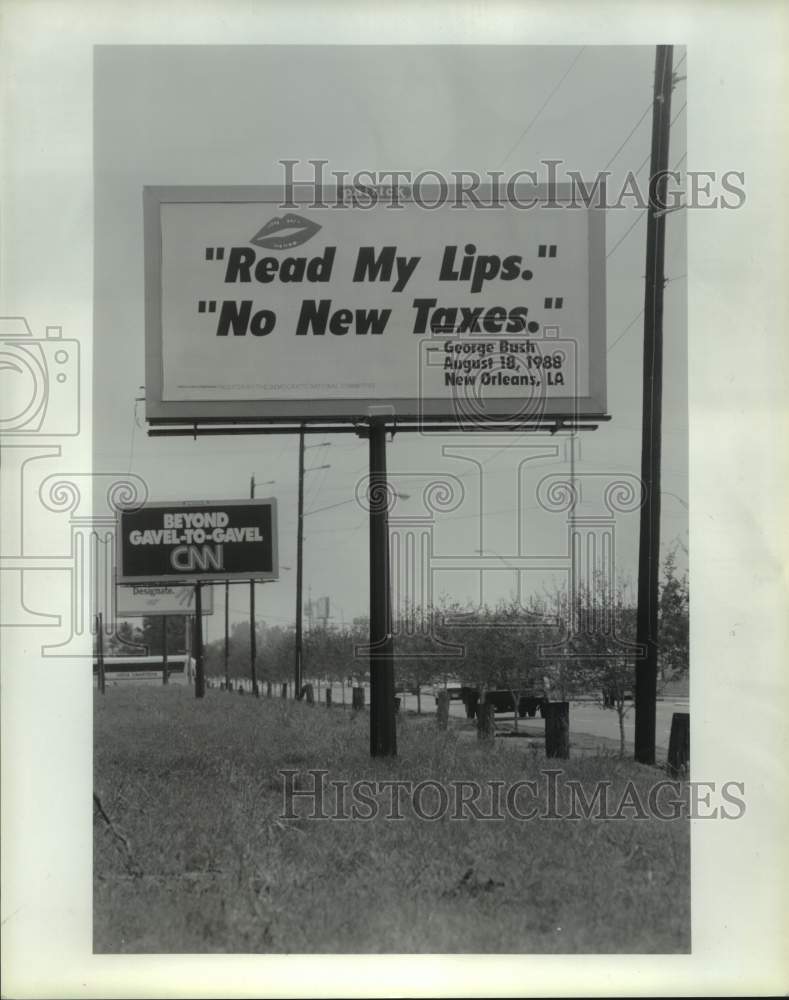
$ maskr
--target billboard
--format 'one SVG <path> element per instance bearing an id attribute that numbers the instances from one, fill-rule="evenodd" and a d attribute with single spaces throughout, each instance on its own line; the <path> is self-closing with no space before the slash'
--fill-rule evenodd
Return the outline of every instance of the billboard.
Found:
<path id="1" fill-rule="evenodd" d="M 167 615 L 193 615 L 195 611 L 195 587 L 189 585 L 140 584 L 129 586 L 117 586 L 115 592 L 115 616 L 121 618 Z M 206 615 L 213 614 L 213 588 L 206 588 L 201 595 L 201 614 Z"/>
<path id="2" fill-rule="evenodd" d="M 192 420 L 243 420 L 269 422 L 303 419 L 351 420 L 366 416 L 369 407 L 385 405 L 401 420 L 473 418 L 497 420 L 541 416 L 605 416 L 605 211 L 578 203 L 569 185 L 518 187 L 517 197 L 494 208 L 455 207 L 451 202 L 430 210 L 406 198 L 398 208 L 381 203 L 365 208 L 352 204 L 317 206 L 282 188 L 147 187 L 144 191 L 146 302 L 146 417 L 152 423 Z"/>
<path id="3" fill-rule="evenodd" d="M 278 578 L 276 501 L 271 499 L 199 503 L 152 503 L 120 513 L 117 535 L 117 582 L 122 583 L 158 583 L 242 579 L 274 580 Z"/>

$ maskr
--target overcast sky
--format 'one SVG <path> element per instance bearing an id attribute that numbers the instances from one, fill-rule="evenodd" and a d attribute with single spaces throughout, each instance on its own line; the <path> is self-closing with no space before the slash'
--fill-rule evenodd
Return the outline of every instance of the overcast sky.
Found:
<path id="1" fill-rule="evenodd" d="M 275 624 L 294 620 L 297 437 L 146 438 L 144 405 L 135 403 L 144 382 L 144 321 L 142 189 L 145 185 L 245 185 L 281 183 L 280 158 L 327 159 L 331 169 L 537 170 L 540 159 L 558 159 L 590 178 L 609 165 L 615 180 L 640 167 L 639 179 L 647 182 L 655 47 L 302 47 L 122 46 L 95 49 L 95 162 L 94 471 L 135 473 L 144 479 L 154 500 L 239 499 L 248 496 L 251 475 L 261 484 L 256 495 L 277 497 L 280 507 L 280 550 L 281 582 L 260 586 L 259 615 Z M 547 473 L 567 471 L 566 443 L 540 436 L 474 435 L 455 435 L 429 439 L 403 432 L 389 446 L 388 459 L 395 488 L 413 499 L 400 501 L 392 517 L 422 514 L 421 491 L 432 475 L 460 477 L 465 493 L 454 509 L 433 515 L 434 553 L 462 557 L 464 569 L 435 574 L 434 594 L 463 602 L 494 601 L 513 592 L 517 578 L 505 561 L 518 551 L 518 527 L 522 532 L 521 554 L 550 555 L 564 552 L 566 514 L 541 512 L 533 495 L 538 480 Z M 576 473 L 639 473 L 645 237 L 646 217 L 636 207 L 607 212 L 607 343 L 609 424 L 583 435 L 577 446 Z M 350 435 L 308 438 L 307 467 L 331 466 L 306 474 L 305 597 L 330 596 L 335 621 L 367 613 L 367 517 L 352 499 L 356 483 L 367 471 L 366 443 Z M 662 539 L 664 549 L 678 547 L 681 566 L 687 541 L 686 212 L 668 215 L 666 251 Z M 629 513 L 616 521 L 617 571 L 624 579 L 636 577 L 638 516 Z M 669 164 L 685 163 L 685 80 L 674 90 Z M 519 497 L 517 467 L 536 443 L 557 450 L 523 473 Z M 247 591 L 238 587 L 231 596 L 233 620 L 247 616 Z M 501 563 L 481 574 L 472 567 L 480 548 Z M 551 581 L 537 574 L 522 582 L 527 592 Z M 220 615 L 208 624 L 208 640 L 222 632 Z M 482 475 L 465 455 L 484 463 Z"/>

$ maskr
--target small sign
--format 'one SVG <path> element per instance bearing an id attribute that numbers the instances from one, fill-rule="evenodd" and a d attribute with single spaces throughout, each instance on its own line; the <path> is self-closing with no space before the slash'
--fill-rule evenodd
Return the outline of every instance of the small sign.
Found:
<path id="1" fill-rule="evenodd" d="M 122 618 L 169 615 L 195 615 L 195 589 L 193 585 L 141 584 L 130 586 L 117 586 L 116 591 L 116 617 Z M 203 615 L 213 614 L 213 588 L 206 588 L 201 595 L 201 610 Z"/>

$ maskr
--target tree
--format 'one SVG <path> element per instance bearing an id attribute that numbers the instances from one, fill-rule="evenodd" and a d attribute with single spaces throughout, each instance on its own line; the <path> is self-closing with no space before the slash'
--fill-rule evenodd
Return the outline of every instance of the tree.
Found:
<path id="1" fill-rule="evenodd" d="M 682 577 L 677 576 L 675 551 L 670 551 L 664 560 L 658 611 L 659 646 L 658 659 L 660 674 L 664 680 L 670 675 L 687 673 L 689 669 L 689 592 L 687 571 Z"/>
<path id="2" fill-rule="evenodd" d="M 398 688 L 415 692 L 417 699 L 417 714 L 421 714 L 422 704 L 421 699 L 422 687 L 427 685 L 436 675 L 438 665 L 447 666 L 447 658 L 437 655 L 437 635 L 436 630 L 440 615 L 435 608 L 418 606 L 409 603 L 404 606 L 399 619 L 395 624 L 396 646 L 395 668 Z"/>
<path id="3" fill-rule="evenodd" d="M 166 622 L 167 636 L 167 648 L 170 653 L 184 653 L 185 647 L 186 616 L 180 615 L 170 615 L 166 616 L 156 615 L 142 618 L 141 632 L 142 640 L 148 648 L 148 652 L 151 656 L 163 654 L 163 622 Z"/>
<path id="4" fill-rule="evenodd" d="M 117 623 L 114 633 L 110 637 L 104 636 L 103 649 L 105 655 L 143 655 L 145 651 L 143 645 L 142 631 L 139 626 L 132 625 L 128 620 L 123 620 Z M 94 655 L 98 652 L 97 637 L 94 637 Z"/>
<path id="5" fill-rule="evenodd" d="M 597 691 L 604 708 L 613 708 L 617 713 L 621 757 L 625 752 L 625 737 L 624 720 L 633 704 L 631 700 L 635 679 L 636 609 L 626 583 L 620 581 L 613 587 L 602 575 L 595 578 L 590 586 L 579 586 L 575 596 L 575 606 L 571 609 L 566 623 L 574 656 L 573 663 L 576 685 Z"/>
<path id="6" fill-rule="evenodd" d="M 349 665 L 353 657 L 353 638 L 350 630 L 345 627 L 332 627 L 323 625 L 312 627 L 305 633 L 303 643 L 303 652 L 305 667 L 305 676 L 308 669 L 309 675 L 344 682 L 349 673 Z"/>

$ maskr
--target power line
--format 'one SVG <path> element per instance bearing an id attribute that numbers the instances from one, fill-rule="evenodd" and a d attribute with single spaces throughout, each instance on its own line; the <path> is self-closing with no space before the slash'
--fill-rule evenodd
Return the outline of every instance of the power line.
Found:
<path id="1" fill-rule="evenodd" d="M 626 137 L 606 164 L 603 170 L 607 170 L 616 159 L 621 151 L 622 151 L 652 108 L 654 103 L 652 99 L 647 105 L 642 113 L 631 129 Z M 686 106 L 686 102 L 678 111 L 671 123 L 672 126 Z M 675 71 L 681 66 L 685 59 L 685 55 L 675 67 Z M 638 169 L 635 173 L 638 173 L 649 159 L 649 155 Z"/>
<path id="2" fill-rule="evenodd" d="M 606 353 L 610 353 L 613 349 L 625 336 L 637 321 L 637 320 L 643 316 L 644 310 L 643 307 L 611 344 L 608 348 Z M 687 277 L 686 273 L 675 277 L 666 279 L 665 284 L 667 285 L 674 281 L 677 281 Z"/>
<path id="3" fill-rule="evenodd" d="M 606 255 L 606 259 L 608 259 L 624 241 L 630 233 L 647 212 L 647 209 L 643 209 L 616 243 L 614 247 Z"/>
<path id="4" fill-rule="evenodd" d="M 636 131 L 641 123 L 650 111 L 652 107 L 652 101 L 646 107 L 644 111 L 638 120 L 632 128 L 625 139 L 621 144 L 613 155 L 606 164 L 603 169 L 605 171 L 614 161 Z"/>
<path id="5" fill-rule="evenodd" d="M 578 61 L 587 46 L 582 46 L 577 53 L 564 73 L 548 96 L 499 165 L 503 166 L 534 125 L 559 89 Z"/>
<path id="6" fill-rule="evenodd" d="M 671 122 L 671 128 L 687 106 L 687 100 L 677 112 Z M 635 176 L 646 166 L 650 159 L 651 153 L 646 157 L 635 171 Z"/>
<path id="7" fill-rule="evenodd" d="M 133 402 L 133 408 L 129 446 L 129 457 L 127 471 L 127 475 L 131 474 L 133 462 L 135 435 L 135 429 L 137 425 L 137 418 L 138 401 L 136 398 Z"/>
<path id="8" fill-rule="evenodd" d="M 607 260 L 624 241 L 637 224 L 649 210 L 645 208 L 639 214 L 610 251 L 605 255 Z M 684 153 L 672 168 L 672 172 L 676 170 L 680 164 L 686 159 L 686 153 Z"/>
<path id="9" fill-rule="evenodd" d="M 610 353 L 613 349 L 624 337 L 638 320 L 643 316 L 644 310 L 642 307 L 620 334 L 607 349 L 607 353 Z"/>

